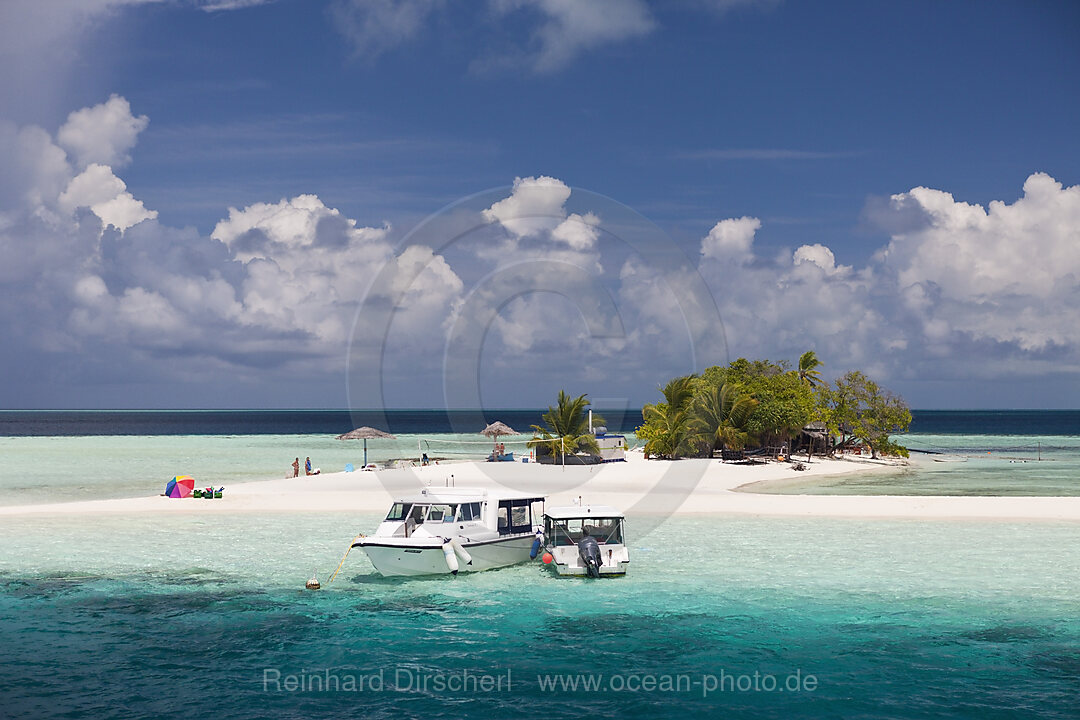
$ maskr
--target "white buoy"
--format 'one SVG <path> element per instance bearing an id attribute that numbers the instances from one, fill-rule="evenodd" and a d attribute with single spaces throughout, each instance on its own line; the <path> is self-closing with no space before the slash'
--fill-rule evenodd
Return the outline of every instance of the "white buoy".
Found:
<path id="1" fill-rule="evenodd" d="M 457 538 L 453 538 L 449 541 L 456 555 L 467 565 L 472 565 L 472 557 L 462 545 Z"/>
<path id="2" fill-rule="evenodd" d="M 313 576 L 307 581 L 305 587 L 310 590 L 316 590 L 321 588 L 321 585 L 317 577 L 317 572 L 313 572 Z"/>
<path id="3" fill-rule="evenodd" d="M 454 550 L 450 541 L 446 541 L 442 546 L 445 561 L 451 574 L 456 575 L 459 569 L 459 563 Z"/>

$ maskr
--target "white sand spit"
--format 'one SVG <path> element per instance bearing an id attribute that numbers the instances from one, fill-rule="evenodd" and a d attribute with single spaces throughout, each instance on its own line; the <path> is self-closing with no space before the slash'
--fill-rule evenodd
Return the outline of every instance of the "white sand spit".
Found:
<path id="1" fill-rule="evenodd" d="M 587 502 L 614 505 L 631 514 L 740 514 L 770 516 L 824 516 L 843 517 L 1080 520 L 1080 497 L 972 497 L 781 495 L 754 493 L 753 483 L 804 478 L 811 475 L 897 472 L 895 464 L 873 464 L 817 458 L 801 472 L 784 463 L 748 466 L 721 463 L 715 460 L 647 461 L 638 453 L 630 453 L 628 462 L 596 466 L 543 466 L 534 464 L 466 462 L 372 472 L 335 473 L 292 479 L 277 479 L 230 485 L 221 499 L 173 499 L 157 496 L 62 503 L 0 507 L 0 515 L 122 513 L 200 513 L 383 512 L 394 495 L 413 493 L 424 487 L 436 488 L 452 483 L 459 487 L 498 488 L 546 495 L 550 505 L 571 503 L 580 496 Z"/>

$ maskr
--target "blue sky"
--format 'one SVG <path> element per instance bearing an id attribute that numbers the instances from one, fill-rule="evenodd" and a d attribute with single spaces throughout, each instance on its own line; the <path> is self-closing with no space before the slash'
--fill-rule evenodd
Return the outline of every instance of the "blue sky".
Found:
<path id="1" fill-rule="evenodd" d="M 1080 403 L 1077 275 L 1080 271 L 1080 92 L 1080 8 L 1068 3 L 808 3 L 723 0 L 571 2 L 561 0 L 260 2 L 14 1 L 3 7 L 0 59 L 18 71 L 0 80 L 0 249 L 8 298 L 0 323 L 11 343 L 0 359 L 11 382 L 0 393 L 4 407 L 336 407 L 349 401 L 415 407 L 468 401 L 461 376 L 481 377 L 481 401 L 490 407 L 545 405 L 559 388 L 638 406 L 669 377 L 744 355 L 794 359 L 804 349 L 816 349 L 828 375 L 862 367 L 918 407 L 1077 407 Z M 356 324 L 354 314 L 375 307 L 400 308 L 383 328 Z M 461 337 L 477 338 L 467 361 L 454 358 Z M 500 297 L 501 282 L 522 290 L 519 297 Z M 525 228 L 520 217 L 548 218 Z"/>

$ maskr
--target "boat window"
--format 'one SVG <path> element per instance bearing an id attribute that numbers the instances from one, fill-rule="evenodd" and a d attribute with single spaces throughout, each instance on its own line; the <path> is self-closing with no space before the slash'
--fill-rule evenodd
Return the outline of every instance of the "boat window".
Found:
<path id="1" fill-rule="evenodd" d="M 518 533 L 527 533 L 532 531 L 531 512 L 532 501 L 527 499 L 520 500 L 503 500 L 499 502 L 499 529 L 501 534 Z"/>
<path id="2" fill-rule="evenodd" d="M 582 538 L 581 529 L 581 522 L 578 518 L 569 520 L 549 520 L 549 529 L 547 535 L 548 539 L 557 546 L 567 546 L 574 545 Z"/>
<path id="3" fill-rule="evenodd" d="M 511 524 L 513 532 L 529 532 L 531 529 L 531 509 L 527 500 L 520 503 L 515 502 L 511 509 Z"/>
<path id="4" fill-rule="evenodd" d="M 452 522 L 455 514 L 456 506 L 436 504 L 437 505 L 431 505 L 426 517 L 429 522 Z"/>
<path id="5" fill-rule="evenodd" d="M 386 521 L 401 521 L 405 519 L 412 505 L 408 503 L 394 503 L 389 512 L 386 518 Z"/>
<path id="6" fill-rule="evenodd" d="M 417 525 L 423 524 L 425 516 L 427 515 L 428 505 L 414 505 L 408 515 L 408 520 Z"/>
<path id="7" fill-rule="evenodd" d="M 622 524 L 620 519 L 616 518 L 591 518 L 585 521 L 584 530 L 601 544 L 622 544 Z"/>
<path id="8" fill-rule="evenodd" d="M 459 519 L 462 521 L 476 521 L 480 520 L 481 514 L 480 507 L 481 505 L 478 501 L 473 503 L 466 503 L 461 505 Z"/>
<path id="9" fill-rule="evenodd" d="M 618 518 L 590 518 L 586 519 L 576 518 L 561 520 L 553 520 L 549 518 L 547 523 L 546 538 L 556 546 L 562 546 L 575 545 L 587 534 L 595 538 L 599 544 L 623 544 L 622 520 Z"/>

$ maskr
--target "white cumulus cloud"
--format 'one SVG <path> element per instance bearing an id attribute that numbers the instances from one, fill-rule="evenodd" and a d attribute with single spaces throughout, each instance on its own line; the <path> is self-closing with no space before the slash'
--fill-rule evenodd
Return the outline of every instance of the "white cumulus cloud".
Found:
<path id="1" fill-rule="evenodd" d="M 992 378 L 1080 370 L 1080 201 L 1080 186 L 1066 187 L 1044 173 L 1033 173 L 1024 184 L 1023 196 L 1011 203 L 998 200 L 984 206 L 957 201 L 950 193 L 921 186 L 892 196 L 884 206 L 871 206 L 870 218 L 891 232 L 889 242 L 861 269 L 839 264 L 832 248 L 816 242 L 770 259 L 753 254 L 753 236 L 759 226 L 753 218 L 721 221 L 703 240 L 701 270 L 718 301 L 733 355 L 791 357 L 812 346 L 823 357 L 843 358 L 844 365 L 872 368 L 886 378 L 969 377 Z"/>
<path id="2" fill-rule="evenodd" d="M 72 112 L 57 134 L 57 142 L 72 154 L 80 167 L 85 167 L 93 163 L 119 167 L 131 162 L 129 152 L 135 145 L 139 134 L 147 127 L 150 119 L 146 116 L 133 116 L 128 100 L 114 93 L 105 103 Z"/>
<path id="3" fill-rule="evenodd" d="M 891 197 L 886 214 L 918 219 L 914 226 L 894 233 L 888 246 L 880 253 L 881 263 L 895 273 L 897 284 L 924 323 L 928 335 L 943 336 L 945 329 L 968 338 L 1014 344 L 1029 352 L 1054 346 L 1080 346 L 1080 308 L 1077 303 L 1080 269 L 1080 186 L 1065 187 L 1045 173 L 1034 173 L 1024 183 L 1022 196 L 1011 204 L 995 200 L 986 207 L 957 201 L 947 192 L 921 187 Z"/>
<path id="4" fill-rule="evenodd" d="M 511 195 L 495 203 L 489 208 L 483 211 L 483 217 L 490 222 L 496 222 L 518 238 L 530 237 L 553 231 L 557 227 L 566 219 L 567 214 L 563 206 L 571 193 L 570 188 L 560 180 L 546 176 L 515 178 Z"/>
<path id="5" fill-rule="evenodd" d="M 848 265 L 835 243 L 806 241 L 793 249 L 758 251 L 762 221 L 751 216 L 720 219 L 700 240 L 700 266 L 665 263 L 663 240 L 645 221 L 636 229 L 618 205 L 549 176 L 518 177 L 511 188 L 445 215 L 423 242 L 396 249 L 389 224 L 364 224 L 310 193 L 226 209 L 211 233 L 167 226 L 131 192 L 112 164 L 130 155 L 142 124 L 122 97 L 73 113 L 60 131 L 0 122 L 0 286 L 12 302 L 0 305 L 0 323 L 26 374 L 50 378 L 97 372 L 120 384 L 137 372 L 160 384 L 180 378 L 309 378 L 339 374 L 361 300 L 390 314 L 392 327 L 367 326 L 360 352 L 384 353 L 393 376 L 408 384 L 423 370 L 433 377 L 447 350 L 448 329 L 474 330 L 476 362 L 510 385 L 524 377 L 559 384 L 568 376 L 651 384 L 690 369 L 688 357 L 707 365 L 734 357 L 792 358 L 814 348 L 832 373 L 859 366 L 886 380 L 961 377 L 1004 378 L 1080 371 L 1080 186 L 1067 186 L 1040 172 L 1028 177 L 1019 198 L 978 204 L 959 201 L 945 190 L 917 187 L 884 200 L 870 215 L 889 236 L 869 262 Z M 680 291 L 704 277 L 723 320 L 688 339 L 696 319 L 716 317 L 705 303 Z M 445 240 L 465 236 L 459 248 Z"/>
<path id="6" fill-rule="evenodd" d="M 126 100 L 115 95 L 105 104 L 74 112 L 55 138 L 39 127 L 0 126 L 0 159 L 8 160 L 11 171 L 0 195 L 0 282 L 9 296 L 24 298 L 17 306 L 0 307 L 0 321 L 31 363 L 35 353 L 75 353 L 108 374 L 145 372 L 154 356 L 165 351 L 187 360 L 181 371 L 189 378 L 203 372 L 291 369 L 318 374 L 341 366 L 357 306 L 377 273 L 391 272 L 393 296 L 378 301 L 402 305 L 394 324 L 408 339 L 437 333 L 462 291 L 462 283 L 444 259 L 425 246 L 408 247 L 399 258 L 387 238 L 390 226 L 364 227 L 312 194 L 230 209 L 209 236 L 160 224 L 155 213 L 134 197 L 108 164 L 71 165 L 59 144 L 61 134 L 81 156 L 115 160 L 132 149 L 140 125 L 122 122 L 133 117 Z"/>
<path id="7" fill-rule="evenodd" d="M 81 173 L 72 179 L 65 190 L 58 198 L 59 207 L 70 214 L 79 207 L 88 207 L 100 218 L 105 226 L 111 225 L 122 231 L 144 220 L 157 217 L 157 212 L 149 210 L 127 190 L 126 184 L 112 172 L 111 168 L 94 163 L 90 165 Z"/>
<path id="8" fill-rule="evenodd" d="M 718 222 L 701 242 L 701 253 L 706 259 L 728 260 L 738 263 L 748 262 L 753 256 L 752 244 L 756 233 L 761 227 L 761 221 L 756 218 L 744 216 L 740 218 L 725 219 Z"/>
<path id="9" fill-rule="evenodd" d="M 793 264 L 798 265 L 808 263 L 816 266 L 822 271 L 828 274 L 845 273 L 851 270 L 851 266 L 837 266 L 834 253 L 827 247 L 818 243 L 811 245 L 803 245 L 796 249 L 793 256 Z"/>

